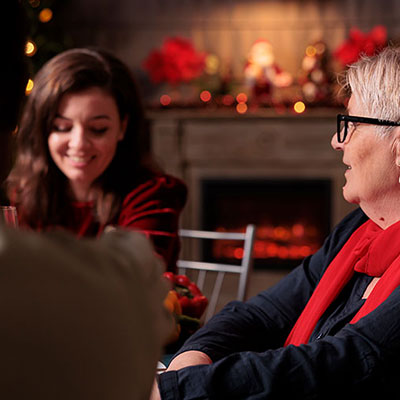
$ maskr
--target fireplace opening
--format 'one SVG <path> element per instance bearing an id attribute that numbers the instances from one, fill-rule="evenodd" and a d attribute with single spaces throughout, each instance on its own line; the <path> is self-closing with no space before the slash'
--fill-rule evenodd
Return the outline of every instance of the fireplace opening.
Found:
<path id="1" fill-rule="evenodd" d="M 225 230 L 243 232 L 247 224 L 252 223 L 256 225 L 256 237 L 253 251 L 255 269 L 291 269 L 299 264 L 302 259 L 318 250 L 331 228 L 331 181 L 327 179 L 222 179 L 202 180 L 202 229 L 221 231 Z M 239 263 L 244 253 L 236 241 L 226 241 L 218 240 L 211 243 L 205 243 L 202 248 L 203 258 L 209 261 Z"/>

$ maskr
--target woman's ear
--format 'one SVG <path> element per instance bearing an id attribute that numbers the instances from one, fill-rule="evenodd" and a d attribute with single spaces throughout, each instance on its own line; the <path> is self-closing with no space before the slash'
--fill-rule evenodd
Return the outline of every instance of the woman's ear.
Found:
<path id="1" fill-rule="evenodd" d="M 397 137 L 394 142 L 395 160 L 396 166 L 399 167 L 400 167 L 400 138 L 398 137 Z"/>
<path id="2" fill-rule="evenodd" d="M 400 168 L 400 138 L 398 137 L 397 136 L 394 143 L 395 159 L 396 167 L 399 168 Z M 399 175 L 398 181 L 400 184 L 400 173 Z"/>
<path id="3" fill-rule="evenodd" d="M 120 141 L 124 138 L 128 123 L 129 119 L 128 115 L 127 117 L 126 115 L 121 122 L 120 133 L 118 137 L 119 142 Z"/>

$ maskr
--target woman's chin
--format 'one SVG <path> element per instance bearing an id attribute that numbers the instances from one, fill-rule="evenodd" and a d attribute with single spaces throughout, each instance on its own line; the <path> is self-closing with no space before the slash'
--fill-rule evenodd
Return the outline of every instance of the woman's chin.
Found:
<path id="1" fill-rule="evenodd" d="M 350 189 L 345 186 L 347 186 L 346 184 L 343 188 L 343 196 L 345 200 L 349 203 L 354 204 L 359 204 L 359 197 L 357 196 L 349 190 Z"/>

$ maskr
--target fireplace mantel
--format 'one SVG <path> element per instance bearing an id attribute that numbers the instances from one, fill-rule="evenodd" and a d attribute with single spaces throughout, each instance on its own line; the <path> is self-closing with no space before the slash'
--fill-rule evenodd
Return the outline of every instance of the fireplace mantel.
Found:
<path id="1" fill-rule="evenodd" d="M 242 115 L 230 110 L 166 110 L 149 112 L 151 143 L 151 148 L 157 162 L 168 172 L 184 179 L 189 188 L 189 200 L 183 216 L 182 225 L 186 227 L 200 227 L 202 212 L 200 205 L 201 193 L 201 180 L 206 179 L 277 179 L 330 179 L 332 183 L 331 220 L 334 225 L 354 207 L 343 200 L 342 195 L 345 168 L 341 160 L 341 153 L 333 151 L 330 141 L 336 127 L 335 114 L 344 110 L 322 109 L 309 109 L 303 114 L 277 114 L 274 110 L 268 109 Z"/>

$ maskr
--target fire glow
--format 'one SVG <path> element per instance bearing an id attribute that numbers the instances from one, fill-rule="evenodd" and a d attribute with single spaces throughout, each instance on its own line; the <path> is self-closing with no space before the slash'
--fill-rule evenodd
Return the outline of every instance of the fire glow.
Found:
<path id="1" fill-rule="evenodd" d="M 256 238 L 254 244 L 253 255 L 255 259 L 271 259 L 275 258 L 285 260 L 293 260 L 302 259 L 312 254 L 319 248 L 320 244 L 317 239 L 318 229 L 313 226 L 306 226 L 300 223 L 296 223 L 291 226 L 278 226 L 264 225 L 257 228 L 256 233 Z M 237 241 L 231 240 L 220 240 L 214 242 L 212 253 L 214 258 L 221 259 L 234 259 L 241 260 L 244 256 L 242 248 Z M 225 228 L 220 227 L 216 231 L 225 231 Z M 236 230 L 239 232 L 244 232 L 245 228 Z"/>

